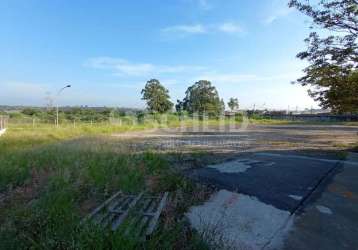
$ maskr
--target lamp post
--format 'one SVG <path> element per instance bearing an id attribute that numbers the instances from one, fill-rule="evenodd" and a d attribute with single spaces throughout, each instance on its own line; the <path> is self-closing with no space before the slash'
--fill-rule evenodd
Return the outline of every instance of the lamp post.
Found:
<path id="1" fill-rule="evenodd" d="M 56 99 L 56 127 L 60 126 L 59 125 L 59 109 L 58 98 L 60 94 L 61 94 L 64 89 L 69 88 L 72 86 L 70 85 L 66 85 L 66 86 L 62 88 L 57 92 Z"/>

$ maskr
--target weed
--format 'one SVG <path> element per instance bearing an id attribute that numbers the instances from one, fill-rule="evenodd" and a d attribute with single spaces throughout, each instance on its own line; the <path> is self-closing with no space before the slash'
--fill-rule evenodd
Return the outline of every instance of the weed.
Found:
<path id="1" fill-rule="evenodd" d="M 114 143 L 104 134 L 129 130 L 129 127 L 104 125 L 100 127 L 92 127 L 79 124 L 75 128 L 68 126 L 64 126 L 57 129 L 49 125 L 42 125 L 36 128 L 25 126 L 13 125 L 0 140 L 0 193 L 6 196 L 6 204 L 0 204 L 0 249 L 143 249 L 162 249 L 171 245 L 178 245 L 180 240 L 177 235 L 183 229 L 175 229 L 174 223 L 168 232 L 159 228 L 153 239 L 146 243 L 142 243 L 136 239 L 125 237 L 119 232 L 113 232 L 91 225 L 81 225 L 80 221 L 85 213 L 92 209 L 115 192 L 119 190 L 129 193 L 137 193 L 147 188 L 149 179 L 157 179 L 153 184 L 153 192 L 174 191 L 180 189 L 190 193 L 194 190 L 192 184 L 169 167 L 168 155 L 153 151 L 143 152 L 133 152 L 120 143 Z M 196 249 L 200 238 L 194 242 L 182 243 L 190 249 Z M 25 189 L 33 193 L 26 195 L 14 195 L 14 191 L 20 191 Z M 193 199 L 187 199 L 178 211 L 184 211 Z M 136 125 L 135 129 L 146 129 L 149 125 Z M 44 174 L 44 178 L 37 176 Z M 171 241 L 164 241 L 168 237 Z M 184 197 L 190 197 L 189 193 Z M 90 203 L 90 207 L 85 206 Z"/>

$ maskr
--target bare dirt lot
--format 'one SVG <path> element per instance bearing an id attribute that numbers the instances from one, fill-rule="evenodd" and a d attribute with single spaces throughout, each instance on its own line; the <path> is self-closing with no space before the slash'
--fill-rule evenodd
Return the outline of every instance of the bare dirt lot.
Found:
<path id="1" fill-rule="evenodd" d="M 143 133 L 130 133 L 123 135 L 114 135 L 116 142 L 126 142 L 135 150 L 146 150 L 151 149 L 164 152 L 181 152 L 184 156 L 175 165 L 183 170 L 185 174 L 196 181 L 214 185 L 218 190 L 206 203 L 192 208 L 187 214 L 192 226 L 204 235 L 208 241 L 214 241 L 219 246 L 235 249 L 355 249 L 358 243 L 354 236 L 358 232 L 353 221 L 357 217 L 358 205 L 356 200 L 351 198 L 358 195 L 357 185 L 352 179 L 352 175 L 358 177 L 358 162 L 350 151 L 358 141 L 358 128 L 353 126 L 323 125 L 289 125 L 279 126 L 250 125 L 246 127 L 222 127 L 156 130 Z M 186 159 L 184 155 L 190 155 L 194 152 L 200 153 L 196 159 Z M 334 242 L 324 235 L 340 235 Z M 334 189 L 337 185 L 344 188 L 345 192 L 338 192 Z"/>
<path id="2" fill-rule="evenodd" d="M 317 151 L 328 152 L 350 148 L 358 141 L 358 127 L 352 126 L 326 125 L 250 125 L 246 127 L 231 126 L 200 128 L 192 128 L 162 129 L 154 130 L 147 132 L 139 132 L 116 135 L 113 136 L 124 140 L 130 143 L 134 147 L 138 149 L 151 149 L 167 151 L 172 151 L 191 152 L 196 150 L 217 153 L 228 153 L 232 154 L 246 152 L 255 152 L 271 150 L 297 150 L 310 152 L 311 151 Z"/>

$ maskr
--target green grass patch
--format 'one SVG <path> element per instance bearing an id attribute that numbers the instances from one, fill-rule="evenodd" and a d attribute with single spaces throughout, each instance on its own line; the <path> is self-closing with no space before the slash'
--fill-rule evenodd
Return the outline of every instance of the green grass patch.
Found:
<path id="1" fill-rule="evenodd" d="M 139 123 L 134 127 L 129 127 L 103 124 L 99 127 L 92 127 L 88 125 L 79 125 L 75 127 L 69 125 L 58 128 L 48 125 L 37 127 L 18 125 L 12 125 L 4 136 L 0 138 L 0 193 L 5 197 L 0 209 L 0 249 L 162 249 L 182 243 L 189 249 L 199 249 L 201 239 L 191 233 L 187 234 L 187 227 L 181 224 L 174 223 L 159 227 L 152 239 L 144 243 L 132 238 L 125 237 L 119 232 L 113 232 L 90 225 L 81 225 L 80 222 L 84 215 L 119 190 L 129 193 L 137 193 L 144 190 L 150 190 L 154 192 L 184 190 L 186 197 L 191 197 L 187 192 L 193 191 L 193 185 L 178 173 L 172 171 L 168 161 L 169 155 L 153 151 L 141 152 L 133 152 L 120 142 L 113 143 L 107 134 L 146 129 L 156 127 Z M 190 204 L 190 200 L 186 198 L 181 207 L 175 210 L 183 212 Z M 183 243 L 178 236 L 185 236 Z M 149 184 L 151 178 L 157 180 Z"/>

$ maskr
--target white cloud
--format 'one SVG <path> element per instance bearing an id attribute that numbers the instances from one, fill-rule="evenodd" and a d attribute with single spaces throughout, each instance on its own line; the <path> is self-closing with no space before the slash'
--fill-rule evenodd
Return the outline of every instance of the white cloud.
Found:
<path id="1" fill-rule="evenodd" d="M 274 11 L 273 12 L 272 14 L 266 17 L 263 21 L 265 25 L 269 25 L 271 24 L 280 18 L 286 17 L 287 16 L 294 11 L 292 10 L 294 9 L 287 7 L 283 7 L 285 8 L 280 8 Z"/>
<path id="2" fill-rule="evenodd" d="M 140 63 L 134 64 L 127 61 L 123 59 L 108 57 L 96 57 L 98 58 L 93 58 L 88 60 L 85 64 L 85 65 L 93 68 L 102 69 L 109 69 L 115 71 L 116 74 L 137 75 L 140 75 L 147 74 L 154 71 L 154 65 L 145 63 Z"/>
<path id="3" fill-rule="evenodd" d="M 279 80 L 285 80 L 290 81 L 295 79 L 298 77 L 297 73 L 291 73 L 275 75 L 267 75 L 243 74 L 224 74 L 212 72 L 212 73 L 208 72 L 210 73 L 203 74 L 196 77 L 195 76 L 195 80 L 205 79 L 208 80 L 212 81 L 214 83 L 224 84 L 228 83 L 229 84 L 245 82 L 270 81 Z"/>
<path id="4" fill-rule="evenodd" d="M 164 28 L 161 30 L 162 34 L 166 35 L 170 35 L 172 37 L 184 37 L 188 35 L 200 35 L 212 33 L 219 33 L 217 32 L 232 34 L 238 33 L 242 33 L 244 32 L 242 28 L 239 24 L 231 22 L 223 22 L 225 23 L 215 24 L 209 24 L 203 25 L 205 24 L 185 25 L 179 25 L 171 26 Z"/>
<path id="5" fill-rule="evenodd" d="M 199 24 L 194 24 L 196 25 L 179 25 L 167 27 L 161 30 L 162 32 L 167 33 L 176 33 L 178 32 L 184 34 L 182 33 L 193 34 L 203 34 L 208 32 L 208 31 L 203 25 Z"/>
<path id="6" fill-rule="evenodd" d="M 230 33 L 239 33 L 243 32 L 243 30 L 240 25 L 230 22 L 227 22 L 225 23 L 224 23 L 218 26 L 218 30 L 223 32 Z"/>
<path id="7" fill-rule="evenodd" d="M 200 71 L 206 68 L 198 66 L 182 65 L 169 66 L 165 65 L 156 65 L 148 63 L 133 63 L 126 60 L 120 58 L 104 57 L 98 57 L 96 58 L 92 58 L 88 60 L 85 64 L 85 66 L 93 68 L 101 69 L 105 69 L 112 70 L 115 75 L 124 76 L 146 76 L 156 74 L 154 75 L 161 74 L 172 74 L 182 72 L 191 72 Z"/>
<path id="8" fill-rule="evenodd" d="M 204 79 L 219 83 L 233 83 L 250 82 L 284 80 L 289 82 L 300 77 L 300 70 L 294 68 L 285 72 L 289 72 L 287 73 L 270 75 L 244 74 L 232 73 L 222 73 L 215 71 L 213 71 L 209 68 L 201 66 L 187 65 L 159 65 L 148 63 L 134 63 L 121 58 L 105 57 L 98 57 L 87 60 L 85 66 L 96 69 L 104 69 L 112 71 L 113 74 L 119 76 L 139 77 L 146 76 L 153 76 L 164 77 L 164 79 L 169 79 L 168 84 L 178 84 L 177 80 L 173 80 L 172 76 L 179 77 L 178 73 L 183 73 L 193 81 Z M 165 78 L 170 77 L 172 78 Z"/>

